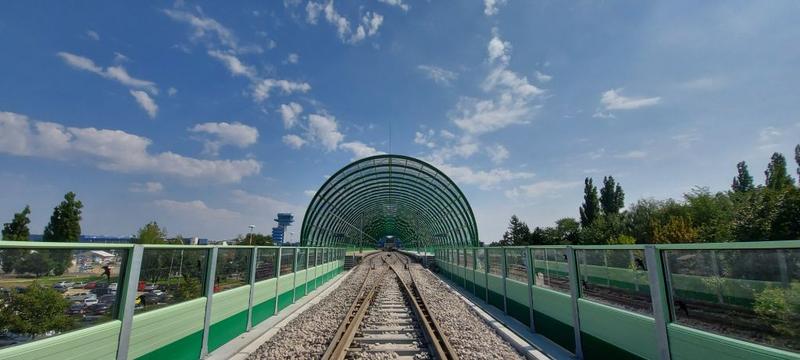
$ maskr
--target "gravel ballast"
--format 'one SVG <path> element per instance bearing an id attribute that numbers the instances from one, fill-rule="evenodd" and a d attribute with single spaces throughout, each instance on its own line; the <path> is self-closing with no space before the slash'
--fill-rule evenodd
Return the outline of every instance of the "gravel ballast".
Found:
<path id="1" fill-rule="evenodd" d="M 498 335 L 495 330 L 487 324 L 459 297 L 449 289 L 437 278 L 418 264 L 413 263 L 409 266 L 414 275 L 419 291 L 425 299 L 427 306 L 451 344 L 455 349 L 460 359 L 468 360 L 475 359 L 525 359 L 515 349 Z"/>
<path id="2" fill-rule="evenodd" d="M 299 315 L 280 330 L 268 341 L 259 347 L 257 351 L 250 355 L 248 359 L 252 360 L 281 359 L 318 359 L 322 357 L 335 332 L 358 293 L 369 270 L 369 257 L 363 263 L 351 271 L 337 288 L 321 301 Z"/>

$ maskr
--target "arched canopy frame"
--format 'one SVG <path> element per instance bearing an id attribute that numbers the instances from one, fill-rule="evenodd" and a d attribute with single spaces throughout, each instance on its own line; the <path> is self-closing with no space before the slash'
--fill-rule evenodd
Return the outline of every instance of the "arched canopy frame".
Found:
<path id="1" fill-rule="evenodd" d="M 400 155 L 378 155 L 356 161 L 346 166 L 327 179 L 311 200 L 303 220 L 300 240 L 302 246 L 337 246 L 374 244 L 384 236 L 393 236 L 407 246 L 478 246 L 477 226 L 472 209 L 463 193 L 451 179 L 437 168 L 419 159 Z"/>

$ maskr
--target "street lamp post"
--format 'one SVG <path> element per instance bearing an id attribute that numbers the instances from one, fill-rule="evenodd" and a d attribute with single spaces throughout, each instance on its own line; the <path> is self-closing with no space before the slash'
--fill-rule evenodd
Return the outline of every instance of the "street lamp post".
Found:
<path id="1" fill-rule="evenodd" d="M 249 230 L 248 237 L 248 243 L 249 245 L 253 245 L 252 242 L 252 235 L 254 231 L 255 227 L 255 225 L 252 225 L 252 224 L 248 226 Z"/>

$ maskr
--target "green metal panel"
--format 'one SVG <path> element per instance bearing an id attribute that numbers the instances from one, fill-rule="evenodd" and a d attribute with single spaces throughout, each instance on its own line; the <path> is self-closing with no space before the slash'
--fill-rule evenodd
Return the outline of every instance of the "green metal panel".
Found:
<path id="1" fill-rule="evenodd" d="M 491 274 L 487 274 L 488 280 L 489 304 L 490 304 L 504 311 L 504 303 L 503 299 L 504 295 L 503 286 L 503 279 L 497 275 Z"/>
<path id="2" fill-rule="evenodd" d="M 106 323 L 48 338 L 0 350 L 0 359 L 29 360 L 71 360 L 100 359 L 115 359 L 117 350 L 117 341 L 120 331 L 121 321 L 115 320 Z"/>
<path id="3" fill-rule="evenodd" d="M 306 290 L 305 284 L 307 280 L 308 272 L 307 270 L 301 270 L 296 273 L 295 286 L 295 299 L 299 299 L 301 297 L 305 295 L 305 288 Z"/>
<path id="4" fill-rule="evenodd" d="M 136 358 L 138 360 L 195 360 L 200 358 L 200 352 L 203 332 L 201 330 L 174 342 L 141 356 Z"/>
<path id="5" fill-rule="evenodd" d="M 657 359 L 657 348 L 655 326 L 655 322 L 653 318 L 582 299 L 578 299 L 581 332 L 588 334 L 609 345 L 646 359 Z M 588 344 L 584 343 L 584 354 L 602 353 L 604 349 L 601 344 L 595 344 L 598 348 L 587 347 Z"/>
<path id="6" fill-rule="evenodd" d="M 535 310 L 555 319 L 556 320 L 565 324 L 571 325 L 573 321 L 570 295 L 547 289 L 536 287 L 532 287 L 533 297 L 533 306 Z"/>
<path id="7" fill-rule="evenodd" d="M 229 317 L 210 326 L 209 333 L 208 348 L 210 352 L 220 347 L 229 341 L 246 331 L 247 325 L 247 310 L 244 310 Z M 215 305 L 213 301 L 211 306 Z"/>
<path id="8" fill-rule="evenodd" d="M 252 314 L 253 317 L 252 322 L 254 326 L 263 321 L 271 316 L 275 314 L 275 304 L 276 300 L 274 297 L 263 302 L 256 304 L 254 304 Z"/>
<path id="9" fill-rule="evenodd" d="M 212 303 L 211 322 L 212 324 L 226 319 L 242 311 L 247 309 L 249 298 L 249 285 L 246 285 L 214 294 Z"/>
<path id="10" fill-rule="evenodd" d="M 277 279 L 272 278 L 266 280 L 260 281 L 255 284 L 254 296 L 253 303 L 256 304 L 266 301 L 275 297 L 276 292 L 275 288 Z"/>
<path id="11" fill-rule="evenodd" d="M 507 304 L 508 308 L 508 314 L 526 325 L 530 325 L 530 309 L 528 305 L 528 289 L 526 284 L 510 279 L 506 279 Z"/>
<path id="12" fill-rule="evenodd" d="M 200 331 L 202 333 L 203 327 L 206 300 L 205 297 L 134 315 L 129 350 L 129 358 L 137 358 L 185 339 Z M 196 344 L 196 352 L 200 352 L 200 343 L 199 340 Z"/>
<path id="13" fill-rule="evenodd" d="M 676 324 L 668 324 L 668 334 L 670 342 L 670 351 L 673 360 L 707 360 L 718 359 L 741 360 L 796 360 L 800 359 L 800 354 L 775 349 L 694 329 Z"/>

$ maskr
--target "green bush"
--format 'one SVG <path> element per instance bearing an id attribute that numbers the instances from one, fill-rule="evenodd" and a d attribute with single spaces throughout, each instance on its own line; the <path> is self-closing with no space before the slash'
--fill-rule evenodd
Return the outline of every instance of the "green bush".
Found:
<path id="1" fill-rule="evenodd" d="M 786 336 L 793 337 L 800 336 L 800 282 L 793 282 L 790 287 L 784 288 L 770 287 L 757 294 L 755 299 L 754 310 L 758 316 L 766 321 L 779 333 Z"/>

